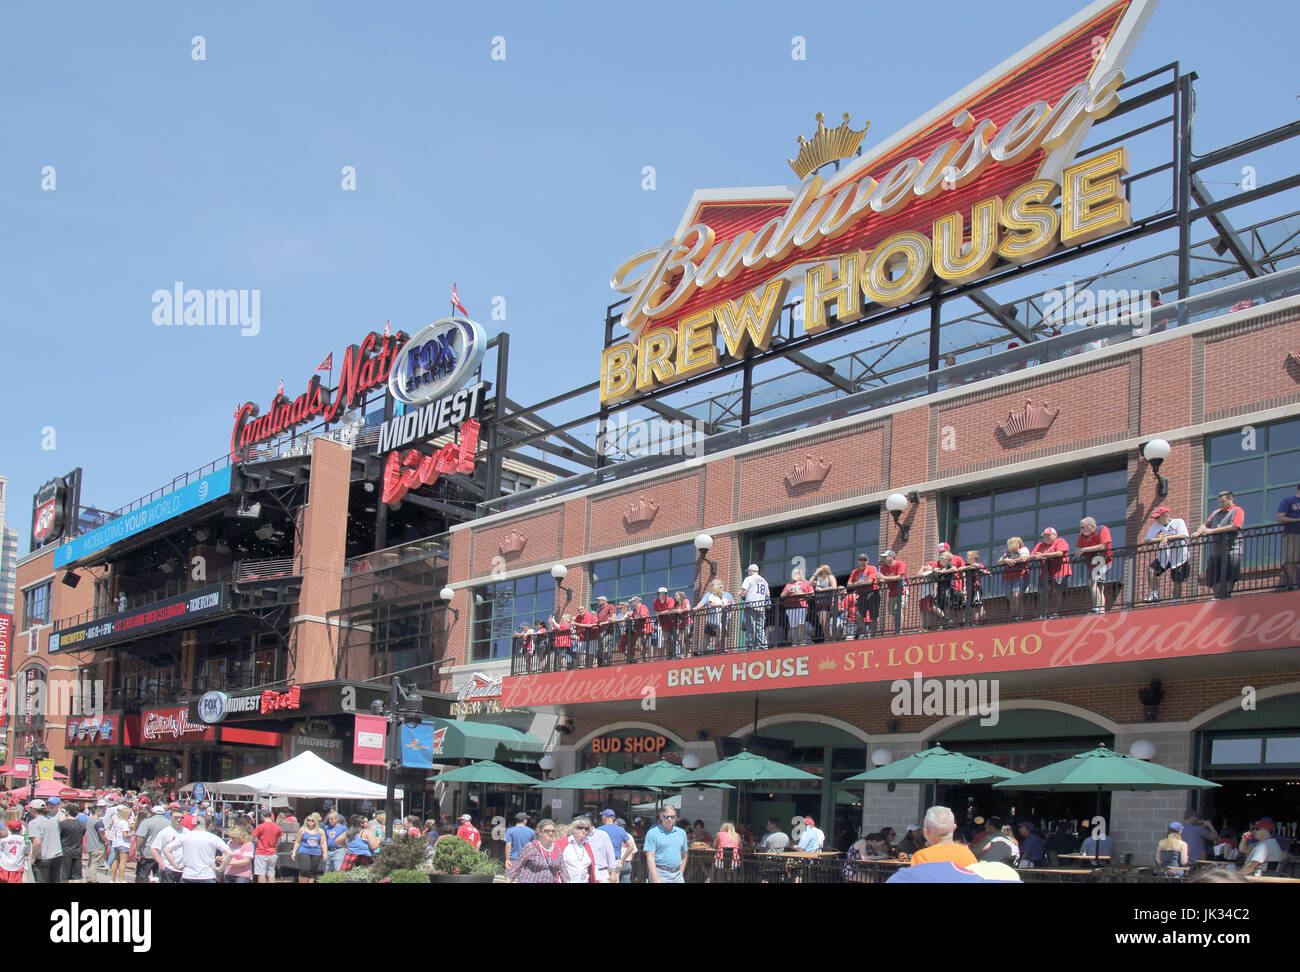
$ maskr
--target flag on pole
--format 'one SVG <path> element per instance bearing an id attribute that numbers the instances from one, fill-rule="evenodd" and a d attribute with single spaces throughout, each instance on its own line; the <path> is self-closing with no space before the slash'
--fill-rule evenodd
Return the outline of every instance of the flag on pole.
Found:
<path id="1" fill-rule="evenodd" d="M 455 282 L 453 284 L 450 297 L 450 301 L 453 309 L 459 310 L 461 314 L 468 316 L 468 311 L 461 302 L 458 293 Z"/>
<path id="2" fill-rule="evenodd" d="M 326 371 L 332 372 L 332 350 L 320 364 L 315 372 Z"/>
<path id="3" fill-rule="evenodd" d="M 282 378 L 279 382 L 277 393 L 277 397 L 283 396 L 284 392 L 284 386 Z"/>
<path id="4" fill-rule="evenodd" d="M 386 340 L 390 337 L 390 323 L 387 319 L 385 323 L 384 335 L 383 335 Z"/>

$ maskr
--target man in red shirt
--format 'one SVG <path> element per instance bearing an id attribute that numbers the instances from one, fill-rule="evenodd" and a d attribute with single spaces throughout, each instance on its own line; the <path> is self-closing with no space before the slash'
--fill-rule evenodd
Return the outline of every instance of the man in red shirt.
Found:
<path id="1" fill-rule="evenodd" d="M 887 606 L 893 622 L 893 633 L 897 634 L 901 631 L 902 617 L 907 597 L 906 566 L 902 561 L 898 560 L 894 551 L 887 550 L 882 553 L 878 574 L 881 579 L 887 599 Z"/>
<path id="2" fill-rule="evenodd" d="M 935 601 L 941 614 L 947 619 L 948 627 L 961 623 L 961 611 L 966 607 L 965 576 L 961 571 L 966 565 L 966 559 L 952 552 L 952 548 L 945 543 L 940 543 L 939 548 L 939 559 L 931 562 L 939 576 Z"/>
<path id="3" fill-rule="evenodd" d="M 676 658 L 680 656 L 680 649 L 678 632 L 679 622 L 679 617 L 676 611 L 676 602 L 665 587 L 660 587 L 652 605 L 658 627 L 669 657 Z"/>
<path id="4" fill-rule="evenodd" d="M 597 597 L 596 620 L 600 647 L 598 654 L 600 666 L 608 665 L 613 646 L 614 634 L 613 629 L 614 606 L 610 604 L 605 596 Z"/>
<path id="5" fill-rule="evenodd" d="M 626 660 L 630 663 L 636 661 L 640 650 L 644 649 L 646 641 L 650 628 L 650 611 L 639 596 L 634 596 L 629 600 L 630 616 L 630 637 Z"/>
<path id="6" fill-rule="evenodd" d="M 472 844 L 475 850 L 479 849 L 481 845 L 481 835 L 478 829 L 474 827 L 470 814 L 464 814 L 459 817 L 460 824 L 457 830 L 456 835 Z"/>
<path id="7" fill-rule="evenodd" d="M 1092 613 L 1100 614 L 1105 613 L 1105 594 L 1103 585 L 1108 567 L 1112 561 L 1112 538 L 1108 527 L 1103 525 L 1099 527 L 1094 517 L 1085 517 L 1080 523 L 1080 534 L 1075 552 L 1080 555 L 1088 571 L 1088 580 L 1090 593 L 1092 600 Z"/>
<path id="8" fill-rule="evenodd" d="M 870 565 L 868 555 L 864 553 L 858 556 L 858 567 L 851 572 L 847 585 L 853 606 L 846 601 L 845 610 L 847 623 L 855 624 L 854 633 L 848 640 L 854 640 L 859 637 L 872 637 L 872 623 L 879 610 L 878 572 L 876 568 Z"/>
<path id="9" fill-rule="evenodd" d="M 275 871 L 278 858 L 278 845 L 283 834 L 281 827 L 276 823 L 273 812 L 269 809 L 262 812 L 261 817 L 262 821 L 253 831 L 252 835 L 255 841 L 254 860 L 254 870 L 257 883 L 275 883 Z"/>
<path id="10" fill-rule="evenodd" d="M 1244 510 L 1235 504 L 1233 492 L 1225 490 L 1218 494 L 1219 506 L 1194 533 L 1193 537 L 1208 535 L 1213 537 L 1206 565 L 1204 583 L 1214 588 L 1216 597 L 1229 597 L 1240 574 L 1240 559 L 1243 543 L 1240 531 L 1244 524 Z"/>
<path id="11" fill-rule="evenodd" d="M 1058 536 L 1056 529 L 1049 527 L 1042 532 L 1042 540 L 1036 544 L 1031 553 L 1031 559 L 1039 561 L 1043 564 L 1040 586 L 1043 613 L 1052 618 L 1060 617 L 1066 588 L 1071 574 L 1068 542 Z"/>
<path id="12" fill-rule="evenodd" d="M 572 622 L 578 642 L 578 663 L 580 667 L 588 667 L 592 665 L 597 654 L 598 642 L 596 625 L 597 617 L 589 608 L 583 608 Z"/>

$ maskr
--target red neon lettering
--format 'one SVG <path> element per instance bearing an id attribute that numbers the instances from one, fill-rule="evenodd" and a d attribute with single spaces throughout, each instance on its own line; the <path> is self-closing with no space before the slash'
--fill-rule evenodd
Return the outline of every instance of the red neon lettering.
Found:
<path id="1" fill-rule="evenodd" d="M 408 491 L 435 482 L 442 472 L 469 473 L 473 471 L 479 433 L 479 422 L 470 419 L 462 426 L 458 441 L 446 444 L 429 457 L 412 448 L 403 455 L 399 450 L 390 453 L 385 463 L 381 500 L 385 503 L 393 503 L 402 499 Z"/>

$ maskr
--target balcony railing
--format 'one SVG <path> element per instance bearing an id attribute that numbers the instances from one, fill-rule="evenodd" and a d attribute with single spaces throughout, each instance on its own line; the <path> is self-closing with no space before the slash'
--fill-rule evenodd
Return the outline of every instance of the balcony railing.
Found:
<path id="1" fill-rule="evenodd" d="M 1045 564 L 1036 560 L 1020 565 L 989 565 L 878 580 L 853 592 L 841 587 L 753 602 L 682 610 L 565 629 L 560 622 L 543 632 L 514 633 L 510 674 L 524 675 L 592 667 L 662 661 L 686 656 L 749 651 L 1061 616 L 1274 592 L 1297 581 L 1297 564 L 1283 572 L 1284 527 L 1277 525 L 1167 543 L 1143 543 L 1114 548 L 1109 562 L 1097 554 L 1069 555 L 1070 576 L 1052 586 L 1044 581 Z M 1094 587 L 1104 606 L 1095 607 Z"/>
<path id="2" fill-rule="evenodd" d="M 132 611 L 150 604 L 173 598 L 200 587 L 229 582 L 234 579 L 236 567 L 231 566 L 210 574 L 202 581 L 191 581 L 183 572 L 175 581 L 168 581 L 164 585 L 136 595 L 114 598 L 76 615 L 62 618 L 53 622 L 55 631 L 65 630 L 75 626 Z"/>
<path id="3" fill-rule="evenodd" d="M 444 567 L 448 561 L 450 548 L 450 534 L 444 533 L 370 552 L 362 556 L 352 558 L 345 562 L 345 576 L 380 570 L 423 559 L 431 562 L 429 566 L 434 566 L 434 561 L 441 561 Z"/>
<path id="4" fill-rule="evenodd" d="M 236 583 L 245 583 L 259 581 L 285 579 L 298 577 L 302 575 L 301 558 L 269 558 L 267 559 L 239 561 L 234 568 L 234 579 Z"/>

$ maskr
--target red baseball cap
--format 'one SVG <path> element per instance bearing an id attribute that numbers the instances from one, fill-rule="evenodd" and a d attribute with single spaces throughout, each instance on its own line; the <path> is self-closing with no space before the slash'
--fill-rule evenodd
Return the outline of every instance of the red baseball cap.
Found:
<path id="1" fill-rule="evenodd" d="M 1167 514 L 1172 514 L 1172 510 L 1164 505 L 1156 509 L 1151 515 L 1151 519 L 1157 519 L 1159 516 Z"/>
<path id="2" fill-rule="evenodd" d="M 811 826 L 815 825 L 814 819 L 810 816 L 804 818 L 805 824 Z"/>
<path id="3" fill-rule="evenodd" d="M 938 546 L 938 552 L 950 551 L 950 545 L 945 542 L 941 542 Z"/>

